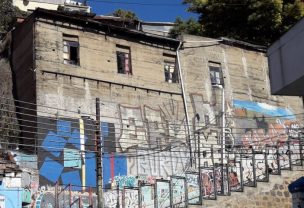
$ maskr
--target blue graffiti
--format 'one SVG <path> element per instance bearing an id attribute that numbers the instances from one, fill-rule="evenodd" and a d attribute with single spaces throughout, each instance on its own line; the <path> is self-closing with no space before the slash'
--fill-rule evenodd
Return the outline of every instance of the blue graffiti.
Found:
<path id="1" fill-rule="evenodd" d="M 51 131 L 48 132 L 42 142 L 41 148 L 45 150 L 40 152 L 40 156 L 43 157 L 43 163 L 39 169 L 39 174 L 49 181 L 50 183 L 49 185 L 60 181 L 64 184 L 71 184 L 75 185 L 72 190 L 79 190 L 82 185 L 81 180 L 81 173 L 82 161 L 80 149 L 81 145 L 80 142 L 80 131 L 76 128 L 72 128 L 72 122 L 70 121 L 58 120 L 56 124 L 57 132 Z M 96 165 L 95 163 L 89 163 L 91 171 L 95 169 Z M 84 136 L 85 142 L 89 139 L 85 136 Z M 65 168 L 70 168 L 69 170 L 65 170 Z M 85 156 L 86 158 L 89 156 Z"/>
<path id="2" fill-rule="evenodd" d="M 283 119 L 295 119 L 295 116 L 292 111 L 287 108 L 282 108 L 274 106 L 269 105 L 269 104 L 253 102 L 249 101 L 237 100 L 233 100 L 233 104 L 234 108 L 242 108 L 247 110 L 267 115 L 276 117 L 280 117 Z"/>
<path id="3" fill-rule="evenodd" d="M 80 151 L 81 144 L 80 141 L 80 131 L 76 128 L 72 128 L 72 121 L 58 120 L 56 124 L 57 131 L 48 131 L 42 141 L 41 148 L 44 150 L 39 153 L 42 158 L 43 162 L 39 169 L 41 176 L 48 181 L 44 183 L 51 183 L 47 185 L 55 184 L 57 181 L 63 184 L 71 184 L 76 185 L 71 189 L 76 190 L 81 190 L 83 173 L 81 170 L 83 166 L 85 169 L 85 186 L 92 187 L 96 187 L 96 154 L 90 151 L 86 151 L 83 157 Z M 127 161 L 126 157 L 115 153 L 115 129 L 114 124 L 103 122 L 101 125 L 103 144 L 106 145 L 112 144 L 113 146 L 109 147 L 106 152 L 104 148 L 103 161 L 103 176 L 104 186 L 109 185 L 109 182 L 114 180 L 114 176 L 127 176 Z M 85 143 L 91 142 L 85 135 Z M 88 146 L 86 146 L 86 150 L 88 150 Z"/>

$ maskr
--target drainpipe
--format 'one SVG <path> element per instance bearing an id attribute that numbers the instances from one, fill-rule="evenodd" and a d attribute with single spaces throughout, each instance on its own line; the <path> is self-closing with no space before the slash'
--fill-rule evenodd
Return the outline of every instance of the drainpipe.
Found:
<path id="1" fill-rule="evenodd" d="M 188 133 L 187 137 L 187 142 L 189 146 L 190 164 L 191 168 L 193 164 L 192 150 L 191 141 L 191 134 L 189 118 L 187 103 L 187 101 L 184 84 L 183 76 L 180 62 L 179 51 L 183 43 L 184 42 L 180 41 L 179 44 L 178 48 L 176 49 L 176 53 L 178 68 L 179 72 L 180 82 L 182 90 L 183 104 L 184 105 L 186 121 L 187 125 L 187 133 Z"/>

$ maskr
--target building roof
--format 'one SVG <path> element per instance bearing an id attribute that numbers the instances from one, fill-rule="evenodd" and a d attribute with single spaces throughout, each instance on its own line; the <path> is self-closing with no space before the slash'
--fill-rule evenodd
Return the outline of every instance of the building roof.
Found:
<path id="1" fill-rule="evenodd" d="M 33 2 L 45 3 L 59 5 L 63 5 L 65 2 L 65 0 L 30 0 Z"/>
<path id="2" fill-rule="evenodd" d="M 60 11 L 55 11 L 38 8 L 33 13 L 31 16 L 37 18 L 41 17 L 44 18 L 67 22 L 87 28 L 91 28 L 103 31 L 110 34 L 115 34 L 115 33 L 123 35 L 128 35 L 133 37 L 137 39 L 139 38 L 148 41 L 161 43 L 167 45 L 171 47 L 177 47 L 180 41 L 179 40 L 154 34 L 152 34 L 134 29 L 122 27 L 108 23 L 100 22 L 101 17 L 96 17 L 96 15 L 91 13 L 74 12 Z M 115 18 L 111 18 L 114 20 Z"/>
<path id="3" fill-rule="evenodd" d="M 187 44 L 186 48 L 203 47 L 216 45 L 221 44 L 227 45 L 244 49 L 252 51 L 265 53 L 267 48 L 265 46 L 257 45 L 238 40 L 233 39 L 224 37 L 222 37 L 218 39 L 201 36 L 190 35 L 188 34 L 182 34 L 181 38 L 185 44 Z"/>
<path id="4" fill-rule="evenodd" d="M 221 39 L 223 44 L 232 45 L 232 46 L 236 46 L 250 50 L 252 50 L 266 53 L 267 47 L 265 46 L 258 45 L 249 43 L 244 41 L 237 40 L 229 38 L 222 37 L 219 39 Z"/>

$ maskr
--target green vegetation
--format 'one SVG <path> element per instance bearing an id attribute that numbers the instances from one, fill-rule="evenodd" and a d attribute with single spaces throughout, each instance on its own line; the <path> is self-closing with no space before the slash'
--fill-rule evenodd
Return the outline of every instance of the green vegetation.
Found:
<path id="1" fill-rule="evenodd" d="M 273 42 L 304 16 L 304 3 L 299 0 L 184 0 L 184 4 L 188 5 L 188 11 L 200 14 L 198 22 L 201 26 L 197 31 L 198 26 L 194 24 L 192 20 L 182 21 L 179 19 L 176 20 L 177 26 L 173 29 L 172 33 L 176 35 L 182 33 L 199 34 L 209 37 L 215 38 L 222 37 L 222 36 L 241 40 L 264 45 L 268 45 Z"/>
<path id="2" fill-rule="evenodd" d="M 118 17 L 120 17 L 126 20 L 138 20 L 138 18 L 136 14 L 134 12 L 126 10 L 120 9 L 116 10 L 110 15 L 112 15 Z"/>
<path id="3" fill-rule="evenodd" d="M 21 11 L 16 7 L 13 6 L 12 1 L 13 0 L 0 0 L 0 34 L 6 33 L 13 25 L 15 23 L 16 17 L 22 17 L 26 15 L 26 13 Z"/>

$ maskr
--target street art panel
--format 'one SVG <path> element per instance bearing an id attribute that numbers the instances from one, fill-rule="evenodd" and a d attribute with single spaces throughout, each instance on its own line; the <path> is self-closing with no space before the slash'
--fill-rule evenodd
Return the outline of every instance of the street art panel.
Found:
<path id="1" fill-rule="evenodd" d="M 119 189 L 114 189 L 110 190 L 106 190 L 106 192 L 104 192 L 104 207 L 107 208 L 122 208 L 122 207 L 123 191 Z"/>
<path id="2" fill-rule="evenodd" d="M 256 174 L 255 174 L 257 183 L 258 182 L 267 182 L 268 180 L 268 171 L 267 169 L 268 167 L 266 155 L 265 153 L 254 152 L 254 156 L 255 168 Z"/>
<path id="3" fill-rule="evenodd" d="M 298 139 L 292 139 L 289 144 L 290 146 L 291 162 L 293 166 L 302 166 L 302 161 L 301 159 L 303 158 L 302 153 L 302 145 L 300 140 Z"/>
<path id="4" fill-rule="evenodd" d="M 188 197 L 188 203 L 192 205 L 200 205 L 201 203 L 201 194 L 200 181 L 200 177 L 199 173 L 194 173 L 186 172 L 185 175 L 186 181 L 186 185 Z"/>
<path id="5" fill-rule="evenodd" d="M 230 195 L 228 172 L 228 170 L 227 166 L 223 166 L 225 167 L 216 167 L 214 168 L 215 178 L 215 185 L 217 193 L 217 195 L 225 196 Z"/>
<path id="6" fill-rule="evenodd" d="M 139 186 L 140 196 L 140 207 L 145 208 L 153 208 L 155 207 L 154 190 L 154 186 L 152 185 L 147 184 L 143 184 Z"/>
<path id="7" fill-rule="evenodd" d="M 291 156 L 290 147 L 289 143 L 283 142 L 285 143 L 281 143 L 278 148 L 278 152 L 280 167 L 281 170 L 287 170 L 291 169 Z"/>
<path id="8" fill-rule="evenodd" d="M 139 208 L 139 192 L 138 188 L 124 188 L 122 194 L 122 207 L 125 208 Z"/>
<path id="9" fill-rule="evenodd" d="M 268 169 L 268 173 L 272 175 L 279 175 L 280 173 L 280 163 L 279 158 L 278 147 L 274 146 L 269 146 L 271 147 L 267 147 L 267 155 Z"/>
<path id="10" fill-rule="evenodd" d="M 234 160 L 230 160 L 228 164 L 229 183 L 230 191 L 233 192 L 239 192 L 243 191 L 243 187 L 242 182 L 243 182 L 242 177 L 242 169 L 241 162 L 239 161 Z"/>
<path id="11" fill-rule="evenodd" d="M 216 199 L 217 190 L 216 183 L 216 178 L 214 168 L 201 168 L 201 188 L 202 198 L 205 199 Z"/>
<path id="12" fill-rule="evenodd" d="M 158 208 L 162 208 L 171 207 L 171 194 L 170 185 L 170 181 L 164 180 L 156 180 L 156 187 L 155 185 L 156 191 L 156 207 Z"/>
<path id="13" fill-rule="evenodd" d="M 186 185 L 186 180 L 184 177 L 180 177 L 172 176 L 171 179 L 171 184 L 172 202 L 172 207 L 175 208 L 184 208 L 187 206 L 187 202 Z"/>
<path id="14" fill-rule="evenodd" d="M 255 187 L 256 184 L 255 169 L 254 161 L 253 156 L 254 158 L 253 154 L 248 152 L 248 153 L 241 155 L 242 174 L 243 178 L 243 184 L 244 186 Z"/>

